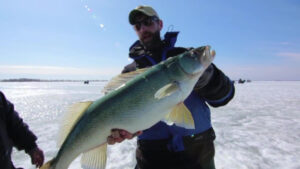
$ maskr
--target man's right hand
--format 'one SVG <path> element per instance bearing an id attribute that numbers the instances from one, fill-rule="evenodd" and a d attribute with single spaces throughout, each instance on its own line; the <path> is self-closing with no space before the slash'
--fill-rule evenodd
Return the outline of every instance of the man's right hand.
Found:
<path id="1" fill-rule="evenodd" d="M 131 139 L 142 134 L 142 131 L 138 131 L 135 133 L 131 133 L 125 130 L 121 129 L 112 129 L 111 131 L 111 135 L 107 137 L 107 143 L 110 145 L 112 145 L 116 143 L 119 143 L 125 140 L 126 139 Z"/>

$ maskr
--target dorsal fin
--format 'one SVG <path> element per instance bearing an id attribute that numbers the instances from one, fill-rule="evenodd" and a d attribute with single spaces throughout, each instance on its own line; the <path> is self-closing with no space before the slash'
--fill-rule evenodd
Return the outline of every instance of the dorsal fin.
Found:
<path id="1" fill-rule="evenodd" d="M 112 91 L 117 89 L 123 86 L 129 81 L 133 79 L 137 76 L 141 74 L 147 70 L 148 70 L 148 68 L 144 68 L 142 69 L 138 69 L 138 70 L 127 73 L 124 73 L 117 76 L 111 79 L 104 87 L 102 91 L 103 94 L 105 95 Z"/>

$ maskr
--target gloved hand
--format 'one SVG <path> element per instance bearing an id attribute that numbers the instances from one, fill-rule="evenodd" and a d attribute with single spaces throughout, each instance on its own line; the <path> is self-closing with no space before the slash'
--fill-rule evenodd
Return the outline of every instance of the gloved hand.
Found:
<path id="1" fill-rule="evenodd" d="M 214 67 L 212 64 L 209 66 L 208 67 L 203 74 L 199 79 L 195 86 L 194 90 L 199 90 L 206 86 L 208 84 L 212 77 L 214 72 Z"/>
<path id="2" fill-rule="evenodd" d="M 206 99 L 211 106 L 216 107 L 222 106 L 226 104 L 233 98 L 235 90 L 231 80 L 220 70 L 213 64 L 211 64 L 206 70 L 202 76 L 199 79 L 197 83 L 194 88 L 194 91 L 200 96 Z"/>

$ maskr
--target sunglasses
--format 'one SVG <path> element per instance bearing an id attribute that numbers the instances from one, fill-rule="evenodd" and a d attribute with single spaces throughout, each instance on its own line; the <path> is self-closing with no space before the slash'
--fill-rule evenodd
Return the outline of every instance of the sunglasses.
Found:
<path id="1" fill-rule="evenodd" d="M 158 21 L 160 20 L 156 17 L 154 16 L 152 17 L 148 17 L 145 19 L 140 21 L 136 21 L 134 25 L 134 26 L 136 30 L 140 30 L 142 25 L 146 26 L 148 27 L 153 25 L 153 23 Z"/>

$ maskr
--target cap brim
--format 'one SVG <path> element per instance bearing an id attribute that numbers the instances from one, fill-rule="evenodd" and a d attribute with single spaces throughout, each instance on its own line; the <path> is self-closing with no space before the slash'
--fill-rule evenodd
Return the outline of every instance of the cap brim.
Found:
<path id="1" fill-rule="evenodd" d="M 135 17 L 138 15 L 142 14 L 148 16 L 155 16 L 152 14 L 147 12 L 147 11 L 140 9 L 135 9 L 131 11 L 129 15 L 129 21 L 131 25 L 133 25 L 135 21 Z"/>
<path id="2" fill-rule="evenodd" d="M 138 10 L 135 9 L 131 11 L 129 15 L 129 21 L 132 26 L 134 24 L 134 20 L 137 15 L 137 14 L 142 13 Z"/>

